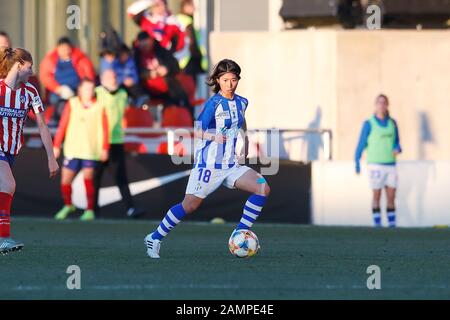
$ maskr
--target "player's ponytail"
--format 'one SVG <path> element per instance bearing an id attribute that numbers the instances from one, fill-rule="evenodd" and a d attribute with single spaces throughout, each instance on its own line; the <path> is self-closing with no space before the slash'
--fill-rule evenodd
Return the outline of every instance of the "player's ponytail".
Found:
<path id="1" fill-rule="evenodd" d="M 224 74 L 227 73 L 231 73 L 235 74 L 238 79 L 240 79 L 241 68 L 240 67 L 237 63 L 232 60 L 228 59 L 224 59 L 217 63 L 213 69 L 213 70 L 212 74 L 208 77 L 206 84 L 211 87 L 214 93 L 218 93 L 220 90 L 220 86 L 217 80 Z"/>
<path id="2" fill-rule="evenodd" d="M 9 72 L 16 62 L 20 62 L 18 63 L 23 64 L 26 62 L 33 62 L 31 54 L 27 50 L 20 48 L 15 48 L 15 49 L 7 47 L 0 47 L 0 79 L 6 78 Z"/>

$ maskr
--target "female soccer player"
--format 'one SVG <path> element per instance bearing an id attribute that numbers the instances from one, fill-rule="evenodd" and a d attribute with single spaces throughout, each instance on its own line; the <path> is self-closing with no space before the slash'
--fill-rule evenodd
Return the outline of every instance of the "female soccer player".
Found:
<path id="1" fill-rule="evenodd" d="M 61 190 L 65 206 L 55 215 L 55 219 L 60 220 L 65 219 L 68 215 L 76 210 L 71 201 L 72 191 L 71 185 L 77 173 L 82 170 L 85 184 L 87 201 L 87 207 L 80 219 L 86 221 L 95 219 L 94 208 L 95 193 L 94 184 L 94 171 L 100 160 L 104 162 L 108 160 L 109 148 L 109 135 L 108 122 L 105 107 L 97 102 L 95 98 L 95 85 L 93 81 L 85 78 L 80 84 L 78 90 L 78 96 L 71 98 L 67 103 L 63 112 L 54 143 L 54 152 L 57 159 L 61 152 L 61 146 L 64 139 L 64 164 L 61 177 Z"/>
<path id="2" fill-rule="evenodd" d="M 396 227 L 395 200 L 397 181 L 396 157 L 401 151 L 398 128 L 395 120 L 390 117 L 388 109 L 389 103 L 388 97 L 383 94 L 377 95 L 375 106 L 375 113 L 369 120 L 365 121 L 360 136 L 355 155 L 356 169 L 356 173 L 360 174 L 360 160 L 364 149 L 367 149 L 367 157 L 370 185 L 373 191 L 373 199 L 372 204 L 373 216 L 373 220 L 376 227 L 381 227 L 380 201 L 382 189 L 385 188 L 387 197 L 387 215 L 389 226 Z"/>
<path id="3" fill-rule="evenodd" d="M 250 229 L 260 214 L 270 192 L 270 188 L 263 176 L 246 166 L 240 166 L 237 161 L 247 157 L 248 142 L 245 138 L 245 146 L 241 152 L 238 160 L 236 153 L 236 143 L 240 129 L 246 130 L 245 112 L 248 105 L 248 100 L 235 94 L 240 78 L 241 69 L 237 63 L 231 60 L 226 59 L 219 62 L 214 69 L 212 74 L 209 78 L 208 85 L 212 87 L 215 94 L 207 102 L 195 125 L 195 136 L 198 140 L 195 149 L 194 167 L 191 172 L 184 200 L 170 209 L 156 230 L 145 237 L 145 241 L 148 256 L 152 258 L 159 258 L 160 243 L 163 239 L 183 218 L 186 214 L 190 214 L 196 211 L 206 197 L 212 193 L 221 185 L 234 189 L 234 188 L 252 193 L 245 204 L 242 217 L 236 229 Z"/>
<path id="4" fill-rule="evenodd" d="M 15 180 L 12 173 L 12 167 L 15 157 L 19 152 L 23 143 L 23 129 L 26 121 L 28 110 L 32 109 L 35 114 L 41 137 L 47 154 L 50 177 L 54 177 L 59 169 L 58 165 L 53 153 L 51 136 L 42 114 L 44 110 L 42 102 L 35 87 L 28 83 L 28 79 L 32 74 L 33 59 L 30 53 L 23 49 L 0 47 L 0 54 L 0 254 L 6 254 L 13 251 L 17 251 L 23 248 L 23 243 L 10 239 L 10 221 L 11 205 L 16 187 Z"/>

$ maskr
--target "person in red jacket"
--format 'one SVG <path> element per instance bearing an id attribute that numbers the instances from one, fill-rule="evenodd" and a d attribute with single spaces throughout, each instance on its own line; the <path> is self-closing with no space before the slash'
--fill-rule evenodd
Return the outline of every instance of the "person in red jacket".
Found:
<path id="1" fill-rule="evenodd" d="M 149 35 L 160 43 L 162 47 L 172 52 L 173 53 L 182 49 L 185 45 L 184 32 L 176 17 L 170 13 L 165 0 L 140 0 L 133 3 L 127 10 L 128 14 L 141 29 L 142 31 L 146 31 Z"/>
<path id="2" fill-rule="evenodd" d="M 48 92 L 49 103 L 55 107 L 56 120 L 58 122 L 67 100 L 74 96 L 82 79 L 89 79 L 94 81 L 96 76 L 94 67 L 90 59 L 78 48 L 74 47 L 70 39 L 66 37 L 62 37 L 58 42 L 56 48 L 49 52 L 44 58 L 40 65 L 40 78 L 41 82 Z"/>

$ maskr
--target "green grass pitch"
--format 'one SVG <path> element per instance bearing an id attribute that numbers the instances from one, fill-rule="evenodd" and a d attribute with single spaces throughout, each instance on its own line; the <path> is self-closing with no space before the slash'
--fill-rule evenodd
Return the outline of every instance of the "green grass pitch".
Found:
<path id="1" fill-rule="evenodd" d="M 262 248 L 256 256 L 248 259 L 235 258 L 228 252 L 227 241 L 235 224 L 214 225 L 188 222 L 182 223 L 163 241 L 161 249 L 161 260 L 152 260 L 146 256 L 143 238 L 148 232 L 158 225 L 155 221 L 101 220 L 85 223 L 74 220 L 59 222 L 48 219 L 18 218 L 12 221 L 13 236 L 26 244 L 21 252 L 0 256 L 0 296 L 4 299 L 214 299 L 222 300 L 237 299 L 450 299 L 450 229 L 385 229 L 307 226 L 257 223 L 252 230 L 258 235 Z M 67 267 L 71 265 L 78 265 L 81 270 L 81 290 L 67 290 L 66 283 L 68 278 Z M 367 290 L 367 268 L 371 265 L 378 265 L 381 270 L 381 290 Z"/>

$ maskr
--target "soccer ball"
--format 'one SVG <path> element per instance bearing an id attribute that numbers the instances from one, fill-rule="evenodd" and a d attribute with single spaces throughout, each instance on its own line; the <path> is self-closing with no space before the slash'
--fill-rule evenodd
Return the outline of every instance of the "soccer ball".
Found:
<path id="1" fill-rule="evenodd" d="M 228 244 L 230 252 L 235 256 L 241 258 L 250 257 L 256 254 L 260 248 L 259 241 L 255 233 L 249 230 L 239 229 L 241 230 L 235 230 L 232 234 L 229 240 Z"/>

